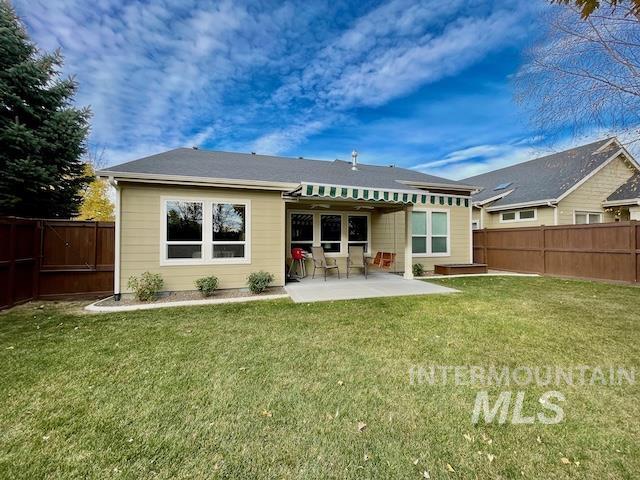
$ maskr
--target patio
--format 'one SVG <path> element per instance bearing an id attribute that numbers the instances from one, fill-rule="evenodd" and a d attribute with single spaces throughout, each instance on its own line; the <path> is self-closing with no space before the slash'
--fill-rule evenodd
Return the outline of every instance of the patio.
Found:
<path id="1" fill-rule="evenodd" d="M 362 274 L 352 273 L 348 279 L 345 274 L 341 273 L 340 279 L 332 272 L 325 282 L 322 272 L 317 273 L 315 280 L 309 275 L 297 282 L 286 283 L 285 289 L 292 300 L 296 303 L 381 297 L 457 293 L 457 290 L 418 280 L 408 280 L 397 274 L 376 270 L 370 270 L 367 280 Z"/>

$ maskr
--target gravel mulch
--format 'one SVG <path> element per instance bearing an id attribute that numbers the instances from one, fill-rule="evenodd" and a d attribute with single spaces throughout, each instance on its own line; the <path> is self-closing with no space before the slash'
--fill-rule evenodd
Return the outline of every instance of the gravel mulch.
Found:
<path id="1" fill-rule="evenodd" d="M 156 300 L 148 302 L 141 302 L 129 295 L 123 295 L 120 301 L 115 301 L 112 297 L 102 300 L 94 305 L 102 307 L 115 306 L 141 305 L 159 303 L 166 303 L 184 301 L 210 299 L 224 299 L 250 297 L 273 295 L 286 294 L 285 288 L 279 287 L 269 287 L 261 294 L 256 295 L 252 293 L 247 289 L 227 289 L 215 291 L 213 295 L 209 297 L 205 297 L 198 291 L 162 292 Z"/>

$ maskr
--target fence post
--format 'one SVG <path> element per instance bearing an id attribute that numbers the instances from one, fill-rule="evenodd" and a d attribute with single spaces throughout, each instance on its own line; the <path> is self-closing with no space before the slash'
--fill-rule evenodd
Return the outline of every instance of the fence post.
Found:
<path id="1" fill-rule="evenodd" d="M 629 225 L 630 233 L 630 242 L 631 264 L 632 270 L 631 281 L 638 283 L 639 280 L 638 275 L 638 250 L 639 246 L 637 240 L 638 236 L 637 233 L 637 229 L 640 224 L 636 221 L 630 221 Z"/>
<path id="2" fill-rule="evenodd" d="M 542 274 L 546 274 L 546 227 L 547 226 L 543 225 L 539 227 L 541 236 L 542 236 L 540 246 L 541 244 L 542 252 Z"/>
<path id="3" fill-rule="evenodd" d="M 35 301 L 39 298 L 40 274 L 40 269 L 42 253 L 42 220 L 38 220 L 34 222 L 33 243 L 33 249 L 32 253 L 33 261 L 33 272 L 32 276 L 33 280 L 32 294 Z"/>
<path id="4" fill-rule="evenodd" d="M 484 259 L 483 263 L 485 263 L 489 268 L 488 255 L 488 229 L 484 228 L 483 255 L 483 259 Z"/>
<path id="5" fill-rule="evenodd" d="M 8 278 L 8 308 L 13 307 L 15 300 L 15 272 L 16 254 L 15 250 L 16 242 L 16 224 L 13 220 L 10 225 L 9 236 L 9 255 Z"/>

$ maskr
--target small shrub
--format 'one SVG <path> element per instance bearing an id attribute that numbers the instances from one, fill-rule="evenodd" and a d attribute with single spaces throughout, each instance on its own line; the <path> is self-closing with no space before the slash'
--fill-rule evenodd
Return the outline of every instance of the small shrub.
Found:
<path id="1" fill-rule="evenodd" d="M 142 273 L 139 278 L 136 276 L 131 276 L 128 281 L 128 286 L 134 293 L 136 299 L 145 302 L 154 300 L 165 282 L 160 274 L 153 274 L 147 271 Z"/>
<path id="2" fill-rule="evenodd" d="M 273 275 L 267 272 L 261 271 L 257 272 L 254 272 L 249 275 L 247 281 L 249 288 L 252 293 L 257 294 L 264 292 L 269 285 L 274 279 Z"/>
<path id="3" fill-rule="evenodd" d="M 207 277 L 200 278 L 195 281 L 196 288 L 206 297 L 211 297 L 216 289 L 218 285 L 218 280 L 216 276 L 209 276 Z"/>
<path id="4" fill-rule="evenodd" d="M 413 275 L 417 277 L 423 276 L 425 272 L 425 268 L 424 267 L 421 263 L 418 263 L 413 265 Z"/>

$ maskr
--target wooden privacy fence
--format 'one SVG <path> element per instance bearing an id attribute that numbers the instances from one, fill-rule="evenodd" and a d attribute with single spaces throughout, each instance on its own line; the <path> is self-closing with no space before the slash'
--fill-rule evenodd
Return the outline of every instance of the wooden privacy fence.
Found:
<path id="1" fill-rule="evenodd" d="M 47 299 L 107 295 L 113 293 L 114 257 L 114 249 L 115 239 L 113 222 L 70 221 L 62 220 L 20 219 L 22 218 L 0 218 L 0 309 L 39 298 Z"/>
<path id="2" fill-rule="evenodd" d="M 626 222 L 584 225 L 550 226 L 481 230 L 474 231 L 473 238 L 474 262 L 487 263 L 489 268 L 528 273 L 534 273 L 581 278 L 634 282 L 640 282 L 640 222 Z"/>

